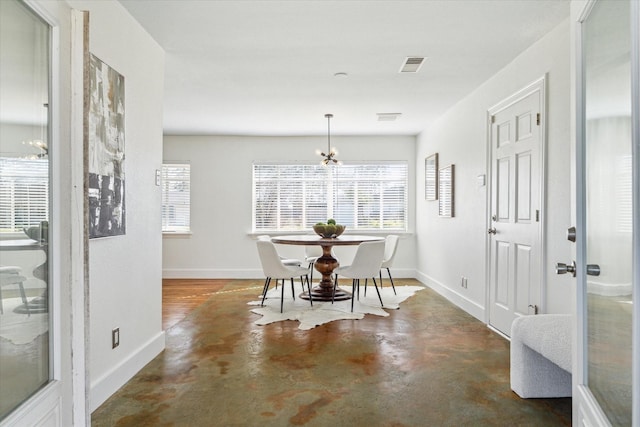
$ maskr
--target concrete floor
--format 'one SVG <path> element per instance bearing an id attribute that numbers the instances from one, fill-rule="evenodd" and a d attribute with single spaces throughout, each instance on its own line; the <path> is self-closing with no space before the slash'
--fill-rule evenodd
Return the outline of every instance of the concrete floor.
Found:
<path id="1" fill-rule="evenodd" d="M 550 426 L 571 424 L 571 399 L 521 399 L 509 389 L 509 343 L 477 320 L 429 289 L 416 294 L 385 318 L 368 316 L 361 320 L 340 320 L 306 331 L 297 330 L 298 323 L 291 320 L 261 327 L 252 323 L 260 317 L 250 312 L 246 302 L 256 298 L 262 282 L 235 280 L 224 286 L 226 292 L 215 294 L 183 320 L 167 330 L 167 348 L 92 414 L 92 426 L 486 426 Z M 397 280 L 396 285 L 416 285 L 416 280 Z"/>

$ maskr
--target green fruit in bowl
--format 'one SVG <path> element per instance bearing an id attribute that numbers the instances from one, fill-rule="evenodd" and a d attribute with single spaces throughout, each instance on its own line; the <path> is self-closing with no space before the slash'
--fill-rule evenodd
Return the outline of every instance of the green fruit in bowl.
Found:
<path id="1" fill-rule="evenodd" d="M 336 221 L 333 219 L 328 219 L 327 222 L 327 224 L 336 225 Z"/>
<path id="2" fill-rule="evenodd" d="M 319 223 L 315 225 L 314 224 L 313 229 L 316 233 L 322 237 L 327 238 L 333 238 L 337 237 L 343 233 L 345 226 L 337 224 L 329 224 Z"/>
<path id="3" fill-rule="evenodd" d="M 319 223 L 315 225 L 314 224 L 313 228 L 316 233 L 320 235 L 324 235 L 326 232 L 326 225 L 322 223 Z"/>

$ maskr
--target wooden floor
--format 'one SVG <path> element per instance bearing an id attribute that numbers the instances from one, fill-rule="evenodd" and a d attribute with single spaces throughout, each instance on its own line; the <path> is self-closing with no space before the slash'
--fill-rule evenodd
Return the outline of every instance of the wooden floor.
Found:
<path id="1" fill-rule="evenodd" d="M 163 279 L 162 286 L 162 315 L 163 331 L 174 325 L 186 317 L 189 313 L 207 300 L 213 294 L 221 289 L 229 280 L 224 279 L 218 280 L 206 279 L 208 280 L 196 279 Z"/>

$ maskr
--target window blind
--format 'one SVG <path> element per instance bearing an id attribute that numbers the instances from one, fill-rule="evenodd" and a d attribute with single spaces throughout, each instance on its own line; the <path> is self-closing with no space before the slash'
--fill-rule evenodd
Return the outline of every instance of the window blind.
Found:
<path id="1" fill-rule="evenodd" d="M 22 231 L 23 228 L 40 225 L 41 221 L 47 221 L 49 217 L 49 181 L 48 174 L 49 164 L 47 159 L 0 158 L 0 232 L 13 232 Z"/>
<path id="2" fill-rule="evenodd" d="M 164 163 L 162 167 L 162 232 L 190 232 L 190 164 L 184 163 L 173 162 L 171 163 Z"/>
<path id="3" fill-rule="evenodd" d="M 253 163 L 253 230 L 261 232 L 309 230 L 316 222 L 325 222 L 329 217 L 353 230 L 386 230 L 403 231 L 407 230 L 408 188 L 408 162 L 351 163 L 335 167 L 326 167 L 315 164 Z"/>
<path id="4" fill-rule="evenodd" d="M 633 201 L 632 155 L 624 155 L 617 159 L 616 175 L 615 182 L 617 183 L 615 187 L 615 202 L 617 207 L 616 212 L 616 229 L 618 232 L 631 234 L 633 230 Z"/>

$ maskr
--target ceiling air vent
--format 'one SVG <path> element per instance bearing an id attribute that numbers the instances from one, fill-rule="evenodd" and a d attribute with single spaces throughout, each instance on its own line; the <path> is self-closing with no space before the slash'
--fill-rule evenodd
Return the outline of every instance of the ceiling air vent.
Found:
<path id="1" fill-rule="evenodd" d="M 420 69 L 426 57 L 407 57 L 403 63 L 401 68 L 399 72 L 402 73 L 417 73 Z"/>
<path id="2" fill-rule="evenodd" d="M 378 121 L 394 121 L 403 113 L 376 113 L 378 117 Z"/>

